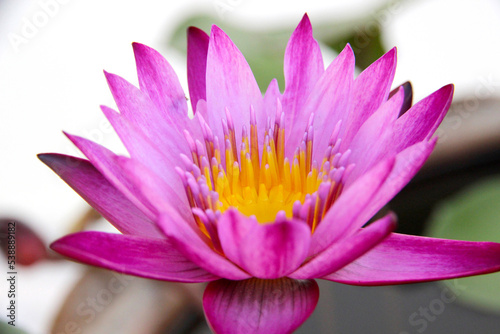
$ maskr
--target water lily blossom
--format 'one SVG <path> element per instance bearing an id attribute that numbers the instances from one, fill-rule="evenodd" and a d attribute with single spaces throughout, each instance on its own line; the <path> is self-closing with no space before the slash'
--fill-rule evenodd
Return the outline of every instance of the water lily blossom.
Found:
<path id="1" fill-rule="evenodd" d="M 120 156 L 96 143 L 74 135 L 66 134 L 88 159 L 84 159 L 58 154 L 40 154 L 42 160 L 123 234 L 88 231 L 67 235 L 50 245 L 55 251 L 81 262 L 141 277 L 178 282 L 208 282 L 203 299 L 204 314 L 215 333 L 290 333 L 302 324 L 314 310 L 319 297 L 317 279 L 360 285 L 383 285 L 428 281 L 488 273 L 500 270 L 500 244 L 436 239 L 394 233 L 396 218 L 391 214 L 367 224 L 374 215 L 407 184 L 425 162 L 436 144 L 433 134 L 449 108 L 454 86 L 446 85 L 410 108 L 407 85 L 391 90 L 396 66 L 396 49 L 392 49 L 354 78 L 354 54 L 349 44 L 326 69 L 307 14 L 289 39 L 284 58 L 285 87 L 282 94 L 275 79 L 263 95 L 243 55 L 220 28 L 213 26 L 209 35 L 195 27 L 188 30 L 188 69 L 189 103 L 171 66 L 158 52 L 142 44 L 133 43 L 140 88 L 111 73 L 105 75 L 119 111 L 103 106 L 102 110 L 127 149 L 129 156 Z M 188 102 L 192 107 L 195 116 L 188 116 Z"/>

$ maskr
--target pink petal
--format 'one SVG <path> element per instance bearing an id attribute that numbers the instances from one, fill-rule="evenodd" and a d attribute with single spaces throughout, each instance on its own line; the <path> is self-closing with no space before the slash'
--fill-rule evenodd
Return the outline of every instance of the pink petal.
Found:
<path id="1" fill-rule="evenodd" d="M 389 97 L 390 98 L 401 88 L 403 88 L 405 97 L 404 100 L 403 104 L 401 108 L 399 116 L 402 116 L 407 111 L 411 108 L 413 99 L 413 91 L 411 83 L 407 81 L 390 92 Z"/>
<path id="2" fill-rule="evenodd" d="M 207 93 L 207 121 L 219 139 L 224 138 L 221 125 L 221 120 L 226 119 L 225 112 L 226 107 L 231 114 L 234 123 L 237 143 L 241 143 L 241 130 L 243 124 L 248 124 L 250 117 L 250 107 L 253 106 L 256 113 L 258 128 L 262 133 L 258 135 L 262 138 L 267 118 L 262 109 L 262 95 L 250 67 L 241 53 L 226 34 L 217 26 L 213 26 L 211 31 L 208 50 L 206 81 Z"/>
<path id="3" fill-rule="evenodd" d="M 335 242 L 359 229 L 368 219 L 362 221 L 358 218 L 363 212 L 373 197 L 378 191 L 393 168 L 394 164 L 394 158 L 388 158 L 366 173 L 357 180 L 342 193 L 327 213 L 312 235 L 311 248 L 310 255 L 315 255 L 324 250 Z"/>
<path id="4" fill-rule="evenodd" d="M 197 266 L 188 260 L 166 239 L 154 239 L 135 236 L 89 231 L 67 235 L 51 244 L 51 248 L 61 254 L 75 259 L 83 263 L 113 270 L 121 273 L 161 280 L 184 282 L 204 282 L 218 279 L 219 278 Z"/>
<path id="5" fill-rule="evenodd" d="M 319 296 L 319 289 L 317 283 L 313 280 L 306 280 L 300 281 L 284 278 L 273 280 L 252 279 L 240 281 L 217 280 L 208 284 L 203 297 L 203 305 L 206 317 L 213 331 L 219 334 L 244 334 L 248 333 L 261 334 L 284 334 L 291 333 L 307 319 L 315 309 Z"/>
<path id="6" fill-rule="evenodd" d="M 490 273 L 500 271 L 500 244 L 489 242 L 476 242 L 449 240 L 398 234 L 391 234 L 391 236 L 367 253 L 347 266 L 338 271 L 322 278 L 339 282 L 356 285 L 385 285 L 418 282 L 453 278 Z"/>
<path id="7" fill-rule="evenodd" d="M 351 179 L 355 179 L 371 168 L 383 158 L 397 153 L 392 150 L 394 140 L 393 135 L 393 130 L 394 124 L 398 117 L 404 98 L 404 91 L 401 87 L 396 94 L 386 102 L 362 124 L 349 146 L 352 152 L 350 159 L 356 166 L 351 175 Z"/>
<path id="8" fill-rule="evenodd" d="M 282 95 L 280 92 L 277 79 L 273 79 L 268 86 L 264 96 L 263 102 L 264 114 L 271 118 L 273 121 L 275 118 L 277 106 L 277 100 L 282 100 Z M 262 144 L 263 139 L 259 138 L 259 140 Z"/>
<path id="9" fill-rule="evenodd" d="M 363 179 L 367 180 L 371 177 L 368 174 L 375 176 L 380 169 L 380 165 L 375 167 L 356 181 L 346 190 L 341 195 L 337 201 L 327 214 L 312 237 L 313 251 L 319 251 L 322 245 L 326 244 L 334 238 L 339 239 L 339 232 L 332 233 L 327 227 L 322 227 L 328 216 L 327 224 L 332 224 L 335 228 L 340 229 L 335 224 L 345 218 L 348 225 L 338 224 L 342 226 L 347 226 L 342 235 L 347 236 L 355 231 L 366 223 L 371 218 L 399 192 L 413 177 L 420 169 L 431 153 L 436 143 L 435 139 L 428 142 L 422 142 L 414 145 L 397 154 L 394 159 L 389 159 L 393 162 L 393 166 L 387 175 L 379 174 L 382 178 L 378 187 L 368 194 L 364 193 L 363 187 L 360 181 Z M 361 203 L 357 204 L 355 208 L 352 207 L 350 201 L 355 202 L 361 199 Z M 359 184 L 358 194 L 353 190 L 349 190 Z M 338 205 L 338 213 L 334 208 Z M 370 181 L 375 183 L 375 178 Z M 328 218 L 329 213 L 332 218 Z"/>
<path id="10" fill-rule="evenodd" d="M 128 176 L 131 183 L 134 184 L 141 193 L 141 198 L 144 198 L 156 209 L 155 212 L 160 212 L 166 209 L 175 210 L 181 217 L 185 221 L 191 223 L 193 227 L 195 222 L 191 210 L 185 191 L 179 191 L 172 187 L 170 183 L 165 182 L 153 172 L 139 162 L 123 156 L 116 156 L 115 163 L 121 167 Z"/>
<path id="11" fill-rule="evenodd" d="M 155 218 L 155 209 L 149 205 L 149 203 L 138 197 L 139 191 L 135 185 L 131 183 L 120 166 L 115 163 L 115 159 L 116 155 L 111 151 L 100 145 L 84 138 L 65 133 L 68 138 L 76 145 L 89 160 L 96 169 L 120 192 L 134 204 L 151 219 Z"/>
<path id="12" fill-rule="evenodd" d="M 308 254 L 310 243 L 310 228 L 301 221 L 290 220 L 278 221 L 271 224 L 261 224 L 230 209 L 218 220 L 218 230 L 222 248 L 226 256 L 245 270 L 254 277 L 272 279 L 285 276 L 299 267 Z"/>
<path id="13" fill-rule="evenodd" d="M 196 111 L 197 102 L 201 99 L 206 100 L 206 69 L 207 59 L 209 40 L 209 36 L 202 30 L 195 27 L 189 27 L 187 31 L 187 64 L 188 84 L 191 102 L 193 110 Z"/>
<path id="14" fill-rule="evenodd" d="M 306 13 L 297 27 L 291 36 L 286 49 L 284 63 L 285 91 L 283 97 L 283 105 L 286 112 L 286 123 L 292 126 L 295 120 L 299 118 L 298 114 L 303 112 L 304 105 L 306 100 L 324 71 L 324 65 L 320 48 L 318 42 L 313 38 L 312 27 L 308 16 Z"/>
<path id="15" fill-rule="evenodd" d="M 305 131 L 311 114 L 314 113 L 314 129 L 322 129 L 314 134 L 313 159 L 321 161 L 329 142 L 332 133 L 339 120 L 345 119 L 350 109 L 350 105 L 354 72 L 354 55 L 351 48 L 348 44 L 341 53 L 334 60 L 320 78 L 308 98 L 303 108 L 294 120 L 287 124 L 287 128 L 291 129 L 287 133 L 288 138 L 285 146 L 286 152 L 286 156 L 290 158 L 293 154 L 294 150 L 298 147 Z"/>
<path id="16" fill-rule="evenodd" d="M 356 168 L 351 175 L 351 179 L 354 179 L 386 156 L 397 154 L 409 147 L 422 141 L 428 141 L 441 121 L 449 107 L 454 87 L 450 85 L 444 87 L 420 102 L 405 113 L 401 117 L 397 118 L 400 113 L 404 102 L 405 94 L 403 86 L 399 91 L 363 124 L 350 145 L 352 153 L 350 161 L 356 163 Z M 394 122 L 390 123 L 383 121 L 384 117 L 389 119 L 398 118 Z"/>
<path id="17" fill-rule="evenodd" d="M 396 218 L 392 213 L 376 221 L 352 235 L 335 243 L 302 266 L 288 277 L 296 279 L 300 279 L 319 278 L 336 271 L 347 265 L 367 252 L 385 239 L 396 227 Z"/>
<path id="18" fill-rule="evenodd" d="M 427 97 L 416 104 L 400 117 L 395 124 L 394 131 L 394 138 L 396 139 L 393 144 L 395 151 L 399 151 L 416 143 L 425 140 L 429 140 L 434 133 L 446 114 L 451 104 L 454 89 L 454 85 L 447 85 Z"/>
<path id="19" fill-rule="evenodd" d="M 394 77 L 396 68 L 396 48 L 393 48 L 363 71 L 354 81 L 353 90 L 353 103 L 352 110 L 349 114 L 345 125 L 346 133 L 342 136 L 343 144 L 346 148 L 363 123 L 387 100 Z"/>
<path id="20" fill-rule="evenodd" d="M 409 147 L 396 155 L 394 166 L 390 173 L 387 177 L 383 184 L 365 207 L 356 220 L 355 225 L 364 224 L 395 196 L 400 190 L 406 186 L 409 182 L 421 168 L 432 152 L 436 144 L 436 138 L 428 142 L 425 141 Z"/>
<path id="21" fill-rule="evenodd" d="M 187 257 L 191 261 L 207 271 L 217 276 L 233 280 L 249 279 L 250 276 L 227 259 L 215 251 L 210 245 L 210 240 L 197 229 L 193 229 L 190 225 L 178 218 L 178 214 L 174 212 L 165 212 L 160 217 L 158 222 L 160 227 L 177 249 Z"/>
<path id="22" fill-rule="evenodd" d="M 147 166 L 172 187 L 176 189 L 183 187 L 181 180 L 175 170 L 176 165 L 180 164 L 180 154 L 189 152 L 185 144 L 184 138 L 180 138 L 175 132 L 168 135 L 152 136 L 147 137 L 144 133 L 149 131 L 143 131 L 133 124 L 127 121 L 122 115 L 107 107 L 103 106 L 101 108 L 106 117 L 110 122 L 117 133 L 133 159 L 140 161 Z M 156 138 L 156 142 L 152 140 Z"/>
<path id="23" fill-rule="evenodd" d="M 104 72 L 109 86 L 122 117 L 135 126 L 149 139 L 160 147 L 169 148 L 169 142 L 182 135 L 183 128 L 179 126 L 178 122 L 174 122 L 167 113 L 157 107 L 151 100 L 147 94 L 117 75 L 106 72 Z M 177 144 L 182 147 L 182 151 L 187 151 L 187 146 L 183 141 Z"/>
<path id="24" fill-rule="evenodd" d="M 151 220 L 108 181 L 89 161 L 69 156 L 57 154 L 41 154 L 37 156 L 57 174 L 106 219 L 122 233 L 148 237 L 162 238 L 163 234 Z"/>
<path id="25" fill-rule="evenodd" d="M 140 89 L 145 92 L 161 111 L 174 122 L 184 122 L 187 117 L 187 107 L 186 98 L 176 74 L 164 57 L 155 50 L 140 43 L 133 43 L 133 47 L 136 61 Z"/>

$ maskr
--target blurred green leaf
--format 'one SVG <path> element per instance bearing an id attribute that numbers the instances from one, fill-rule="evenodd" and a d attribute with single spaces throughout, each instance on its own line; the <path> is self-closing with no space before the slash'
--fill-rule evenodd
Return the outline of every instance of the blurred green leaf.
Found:
<path id="1" fill-rule="evenodd" d="M 283 60 L 285 47 L 291 32 L 290 30 L 278 30 L 266 32 L 251 32 L 241 28 L 228 24 L 215 17 L 207 16 L 193 16 L 180 23 L 170 39 L 169 44 L 182 52 L 186 52 L 186 31 L 189 26 L 196 26 L 209 34 L 212 24 L 215 24 L 226 32 L 244 55 L 250 66 L 262 91 L 266 90 L 269 83 L 273 78 L 277 78 L 280 87 L 284 87 L 283 68 Z"/>
<path id="2" fill-rule="evenodd" d="M 444 202 L 437 208 L 428 226 L 427 235 L 432 237 L 474 241 L 487 241 L 500 242 L 500 177 L 495 177 L 473 185 L 451 199 Z M 458 284 L 463 287 L 458 295 L 459 300 L 489 311 L 500 312 L 500 273 L 491 274 L 458 279 L 456 283 L 446 282 L 448 284 Z"/>
<path id="3" fill-rule="evenodd" d="M 170 38 L 168 44 L 181 51 L 186 52 L 186 29 L 190 26 L 195 26 L 209 33 L 212 24 L 216 24 L 228 34 L 245 56 L 255 75 L 261 91 L 265 91 L 269 83 L 273 78 L 277 79 L 282 90 L 284 86 L 283 69 L 283 60 L 285 48 L 289 38 L 295 26 L 299 22 L 294 22 L 287 26 L 263 32 L 233 25 L 214 16 L 206 15 L 193 15 L 180 23 Z M 368 12 L 364 11 L 360 16 L 352 19 L 332 22 L 318 21 L 313 22 L 315 39 L 339 52 L 344 48 L 346 44 L 350 43 L 356 56 L 356 65 L 362 70 L 385 53 L 380 37 L 383 21 L 395 13 L 399 7 L 400 1 L 389 1 L 380 7 Z"/>
<path id="4" fill-rule="evenodd" d="M 26 334 L 28 333 L 22 330 L 17 327 L 15 327 L 4 322 L 0 322 L 0 333 L 7 334 Z"/>

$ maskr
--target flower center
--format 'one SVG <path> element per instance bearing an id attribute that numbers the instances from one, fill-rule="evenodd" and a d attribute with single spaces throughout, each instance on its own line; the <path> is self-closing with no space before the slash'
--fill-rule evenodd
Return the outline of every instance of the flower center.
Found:
<path id="1" fill-rule="evenodd" d="M 310 225 L 312 232 L 343 189 L 343 181 L 355 165 L 346 165 L 351 151 L 339 152 L 341 141 L 339 137 L 340 122 L 332 134 L 328 147 L 320 164 L 313 160 L 313 114 L 310 118 L 300 144 L 296 149 L 291 160 L 285 156 L 285 119 L 278 100 L 276 115 L 273 123 L 269 117 L 265 130 L 263 142 L 259 143 L 257 123 L 253 108 L 250 113 L 249 132 L 246 126 L 242 127 L 241 143 L 237 146 L 234 124 L 228 111 L 222 122 L 224 150 L 221 150 L 218 137 L 214 136 L 210 128 L 201 115 L 197 113 L 203 132 L 203 143 L 199 140 L 194 140 L 188 132 L 183 132 L 191 149 L 191 157 L 182 156 L 186 169 L 176 168 L 184 183 L 186 193 L 196 220 L 206 235 L 211 236 L 211 226 L 215 226 L 219 215 L 233 207 L 246 216 L 254 216 L 259 223 L 268 223 L 285 217 L 303 219 Z"/>

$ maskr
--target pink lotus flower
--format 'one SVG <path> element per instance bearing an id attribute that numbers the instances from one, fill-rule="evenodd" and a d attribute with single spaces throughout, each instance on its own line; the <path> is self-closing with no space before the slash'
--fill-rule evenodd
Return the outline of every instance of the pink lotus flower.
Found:
<path id="1" fill-rule="evenodd" d="M 195 27 L 188 30 L 188 82 L 194 117 L 189 118 L 186 98 L 175 74 L 166 60 L 153 49 L 137 43 L 133 45 L 137 64 L 140 90 L 115 74 L 105 73 L 120 114 L 107 107 L 101 107 L 130 153 L 130 157 L 118 156 L 100 145 L 80 137 L 67 135 L 89 160 L 57 154 L 44 154 L 39 157 L 122 233 L 82 232 L 66 236 L 52 243 L 53 250 L 82 262 L 146 278 L 182 282 L 209 282 L 203 297 L 203 306 L 210 326 L 216 333 L 290 333 L 303 323 L 315 309 L 319 294 L 316 278 L 357 285 L 383 285 L 427 281 L 488 273 L 500 270 L 500 244 L 434 239 L 393 233 L 396 218 L 390 214 L 366 226 L 367 222 L 413 177 L 429 156 L 437 141 L 432 136 L 450 106 L 454 86 L 445 86 L 407 110 L 408 93 L 400 86 L 390 95 L 396 64 L 396 50 L 392 49 L 354 79 L 354 56 L 349 44 L 325 71 L 318 43 L 313 38 L 309 19 L 305 15 L 291 37 L 285 52 L 284 70 L 286 83 L 284 93 L 280 93 L 276 80 L 272 81 L 263 97 L 244 57 L 222 30 L 214 25 L 209 36 Z"/>

